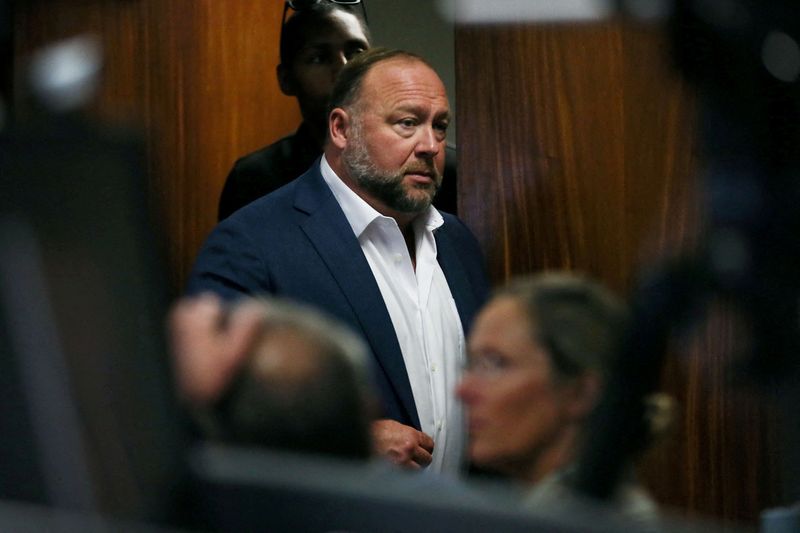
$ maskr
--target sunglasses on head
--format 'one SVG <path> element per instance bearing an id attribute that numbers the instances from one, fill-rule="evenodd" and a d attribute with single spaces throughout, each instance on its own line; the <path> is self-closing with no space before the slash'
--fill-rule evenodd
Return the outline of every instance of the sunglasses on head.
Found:
<path id="1" fill-rule="evenodd" d="M 285 22 L 286 18 L 286 14 L 289 8 L 295 11 L 301 11 L 307 9 L 316 4 L 326 1 L 336 4 L 350 6 L 358 4 L 361 6 L 365 24 L 367 21 L 367 15 L 364 3 L 360 0 L 286 0 L 284 4 L 284 8 L 282 20 Z"/>
<path id="2" fill-rule="evenodd" d="M 286 4 L 290 7 L 295 10 L 300 10 L 305 9 L 324 0 L 286 0 Z M 333 3 L 347 5 L 353 5 L 361 3 L 361 0 L 327 0 Z"/>

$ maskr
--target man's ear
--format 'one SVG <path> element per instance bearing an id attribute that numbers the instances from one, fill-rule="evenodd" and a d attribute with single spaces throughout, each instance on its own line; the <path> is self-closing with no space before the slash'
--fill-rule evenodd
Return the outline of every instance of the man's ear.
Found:
<path id="1" fill-rule="evenodd" d="M 288 68 L 282 64 L 279 64 L 276 69 L 276 74 L 280 89 L 286 96 L 296 96 L 295 86 L 294 81 Z"/>
<path id="2" fill-rule="evenodd" d="M 340 150 L 345 148 L 350 134 L 351 118 L 345 109 L 336 107 L 330 113 L 328 122 L 329 130 L 329 135 L 330 141 Z"/>

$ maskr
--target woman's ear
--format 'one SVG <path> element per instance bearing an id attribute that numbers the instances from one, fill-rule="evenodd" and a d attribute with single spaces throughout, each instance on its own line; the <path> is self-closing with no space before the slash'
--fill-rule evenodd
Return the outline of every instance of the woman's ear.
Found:
<path id="1" fill-rule="evenodd" d="M 276 68 L 276 74 L 280 89 L 286 96 L 296 96 L 294 81 L 288 68 L 282 64 L 279 64 Z"/>
<path id="2" fill-rule="evenodd" d="M 568 411 L 569 415 L 576 419 L 584 419 L 593 411 L 600 399 L 603 389 L 603 380 L 600 373 L 589 371 L 574 379 L 567 385 L 568 403 Z"/>
<path id="3" fill-rule="evenodd" d="M 342 149 L 346 147 L 350 132 L 351 118 L 345 110 L 337 107 L 332 110 L 329 116 L 329 136 L 332 142 L 337 148 Z"/>

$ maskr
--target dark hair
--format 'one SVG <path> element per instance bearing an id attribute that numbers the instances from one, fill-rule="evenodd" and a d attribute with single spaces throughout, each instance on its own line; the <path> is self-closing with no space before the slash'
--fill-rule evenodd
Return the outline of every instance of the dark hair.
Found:
<path id="1" fill-rule="evenodd" d="M 297 53 L 301 49 L 307 38 L 306 34 L 309 29 L 314 29 L 327 24 L 331 13 L 339 10 L 356 16 L 368 40 L 371 41 L 369 29 L 361 11 L 354 5 L 339 4 L 325 0 L 312 5 L 299 11 L 293 13 L 283 25 L 280 43 L 280 61 L 285 67 L 290 67 Z"/>
<path id="2" fill-rule="evenodd" d="M 421 62 L 430 67 L 429 63 L 420 56 L 403 50 L 380 47 L 375 47 L 359 54 L 344 66 L 338 75 L 330 97 L 329 112 L 335 108 L 345 108 L 352 105 L 356 99 L 364 78 L 369 71 L 378 63 L 395 58 L 402 58 Z"/>
<path id="3" fill-rule="evenodd" d="M 564 378 L 575 377 L 589 370 L 595 370 L 606 376 L 619 352 L 627 320 L 627 309 L 621 300 L 600 284 L 575 274 L 565 273 L 547 273 L 514 280 L 496 293 L 497 297 L 511 297 L 520 301 L 526 309 L 531 322 L 533 336 L 548 352 L 557 374 Z"/>

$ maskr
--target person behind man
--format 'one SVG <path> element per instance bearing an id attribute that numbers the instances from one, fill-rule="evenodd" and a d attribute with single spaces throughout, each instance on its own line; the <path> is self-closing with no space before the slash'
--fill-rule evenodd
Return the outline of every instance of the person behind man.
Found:
<path id="1" fill-rule="evenodd" d="M 204 295 L 198 298 L 181 300 L 171 312 L 170 332 L 179 391 L 201 423 L 204 436 L 229 443 L 366 460 L 372 454 L 369 427 L 375 402 L 368 385 L 367 352 L 361 339 L 341 325 L 314 310 L 294 303 L 271 299 L 255 299 L 241 302 L 228 318 L 220 300 L 212 295 Z"/>
<path id="2" fill-rule="evenodd" d="M 516 280 L 498 291 L 479 314 L 469 338 L 469 366 L 457 390 L 469 413 L 470 459 L 478 467 L 497 472 L 531 487 L 525 502 L 532 508 L 543 509 L 564 504 L 572 493 L 569 486 L 579 448 L 585 442 L 584 426 L 598 402 L 606 377 L 619 350 L 626 319 L 626 310 L 623 304 L 605 288 L 585 278 L 565 273 L 550 273 Z M 644 490 L 630 480 L 619 488 L 615 505 L 622 515 L 650 526 L 656 518 L 656 507 Z"/>
<path id="3" fill-rule="evenodd" d="M 354 5 L 325 0 L 314 2 L 285 2 L 295 13 L 282 26 L 280 41 L 280 63 L 277 68 L 277 78 L 282 93 L 297 98 L 303 121 L 295 133 L 237 160 L 224 185 L 219 204 L 218 220 L 224 219 L 238 209 L 296 178 L 310 168 L 322 152 L 327 133 L 327 122 L 328 101 L 337 75 L 341 68 L 357 54 L 370 47 L 371 37 L 361 10 Z M 456 155 L 454 149 L 448 148 L 445 174 L 447 178 L 436 200 L 437 207 L 451 213 L 456 213 Z"/>
<path id="4" fill-rule="evenodd" d="M 453 395 L 463 361 L 464 334 L 486 295 L 487 286 L 480 249 L 472 233 L 454 216 L 437 211 L 431 203 L 442 180 L 445 141 L 450 112 L 444 85 L 431 67 L 421 57 L 400 50 L 372 49 L 357 56 L 342 69 L 332 94 L 328 139 L 323 157 L 297 180 L 243 208 L 217 226 L 201 250 L 189 281 L 188 293 L 211 291 L 231 300 L 247 294 L 271 293 L 315 305 L 348 325 L 367 340 L 372 356 L 374 382 L 380 395 L 383 418 L 371 424 L 377 453 L 411 469 L 432 465 L 433 471 L 455 473 L 460 470 L 465 442 L 461 407 Z"/>

